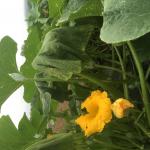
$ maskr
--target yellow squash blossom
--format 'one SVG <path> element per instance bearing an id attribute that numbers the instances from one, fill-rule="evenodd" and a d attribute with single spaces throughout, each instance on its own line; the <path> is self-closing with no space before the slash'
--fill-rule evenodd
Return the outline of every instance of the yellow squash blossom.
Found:
<path id="1" fill-rule="evenodd" d="M 107 94 L 107 92 L 102 92 L 99 90 L 95 90 L 97 91 L 93 91 L 89 97 L 82 103 L 81 108 L 82 109 L 86 108 L 85 109 L 87 110 L 87 114 L 83 115 L 82 115 L 74 121 L 82 128 L 82 129 L 85 133 L 85 136 L 89 136 L 94 133 L 102 131 L 106 123 L 110 122 L 112 118 L 111 101 L 108 97 Z"/>
<path id="2" fill-rule="evenodd" d="M 121 98 L 117 99 L 112 105 L 112 110 L 114 114 L 117 118 L 123 118 L 124 116 L 124 114 L 125 110 L 129 108 L 133 108 L 134 106 L 132 103 L 125 99 Z"/>

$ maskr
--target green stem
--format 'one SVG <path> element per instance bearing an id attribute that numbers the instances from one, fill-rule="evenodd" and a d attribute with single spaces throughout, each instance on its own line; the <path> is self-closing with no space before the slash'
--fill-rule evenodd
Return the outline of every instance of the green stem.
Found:
<path id="1" fill-rule="evenodd" d="M 121 73 L 123 72 L 119 69 L 113 67 L 107 66 L 96 64 L 94 66 L 99 68 L 111 70 Z"/>
<path id="2" fill-rule="evenodd" d="M 115 49 L 119 59 L 122 71 L 122 76 L 123 80 L 126 80 L 127 79 L 126 74 L 126 73 L 123 61 L 119 52 L 117 48 L 114 46 Z M 123 83 L 124 94 L 125 98 L 129 99 L 127 98 L 129 98 L 128 87 L 127 83 Z"/>
<path id="3" fill-rule="evenodd" d="M 96 64 L 95 63 L 94 67 L 105 69 L 106 69 L 118 72 L 124 74 L 126 75 L 124 76 L 128 76 L 134 78 L 136 78 L 134 76 L 128 73 L 124 72 L 122 72 L 124 71 L 113 67 L 107 66 Z"/>
<path id="4" fill-rule="evenodd" d="M 104 61 L 106 61 L 112 64 L 112 66 L 115 65 L 113 66 L 117 65 L 120 66 L 120 62 L 119 62 L 115 60 L 111 60 L 104 58 Z"/>
<path id="5" fill-rule="evenodd" d="M 116 50 L 112 49 L 112 62 L 116 61 L 115 60 L 115 51 Z M 116 64 L 112 63 L 112 67 L 115 67 L 115 65 Z"/>
<path id="6" fill-rule="evenodd" d="M 63 134 L 53 135 L 52 138 L 48 139 L 50 138 L 44 139 L 34 143 L 25 149 L 26 150 L 37 150 L 46 149 L 50 149 L 52 148 L 53 150 L 54 145 L 56 145 L 62 142 L 63 144 L 63 141 L 70 140 L 68 139 L 72 138 L 72 133 L 65 133 Z"/>
<path id="7" fill-rule="evenodd" d="M 133 59 L 135 63 L 135 65 L 137 69 L 139 76 L 141 88 L 142 93 L 142 97 L 145 108 L 145 109 L 147 116 L 149 125 L 150 127 L 150 105 L 147 89 L 146 82 L 145 80 L 143 68 L 138 56 L 136 51 L 131 42 L 127 42 L 128 45 L 130 49 Z"/>
<path id="8" fill-rule="evenodd" d="M 136 124 L 136 127 L 137 125 L 139 129 L 149 138 L 150 138 L 150 132 L 148 131 L 146 130 L 148 129 L 144 129 L 146 128 L 142 125 L 138 123 L 134 123 Z"/>
<path id="9" fill-rule="evenodd" d="M 141 150 L 143 150 L 143 145 L 141 145 L 141 146 L 136 143 L 131 139 L 128 138 L 124 136 L 122 136 L 118 135 L 120 136 L 117 135 L 112 136 L 114 137 L 124 140 L 122 141 L 127 141 L 137 148 Z"/>
<path id="10" fill-rule="evenodd" d="M 147 81 L 150 74 L 150 64 L 149 66 L 146 73 L 145 78 Z"/>
<path id="11" fill-rule="evenodd" d="M 93 141 L 100 144 L 101 145 L 103 145 L 108 148 L 113 148 L 117 150 L 126 150 L 126 148 L 125 148 L 111 144 L 107 142 L 105 142 L 95 139 L 93 139 Z"/>

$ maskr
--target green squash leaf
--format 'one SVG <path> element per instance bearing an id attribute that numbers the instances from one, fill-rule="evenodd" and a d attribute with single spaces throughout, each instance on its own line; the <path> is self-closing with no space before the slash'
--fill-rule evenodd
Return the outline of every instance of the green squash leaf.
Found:
<path id="1" fill-rule="evenodd" d="M 146 0 L 105 0 L 104 3 L 104 15 L 103 13 L 104 19 L 104 23 L 101 32 L 101 36 L 100 36 L 102 40 L 108 43 L 118 43 L 120 42 L 132 40 L 137 38 L 149 32 L 150 32 L 150 7 L 150 1 Z"/>
<path id="2" fill-rule="evenodd" d="M 38 54 L 33 61 L 32 66 L 37 70 L 41 72 L 45 72 L 43 73 L 48 77 L 47 75 L 52 76 L 64 81 L 68 80 L 72 75 L 74 73 L 80 73 L 82 68 L 81 61 L 84 57 L 84 53 L 92 28 L 91 26 L 82 26 L 78 27 L 67 27 L 56 29 L 54 29 L 47 33 L 43 42 L 43 44 Z"/>
<path id="3" fill-rule="evenodd" d="M 103 8 L 102 10 L 102 4 L 100 0 L 91 0 L 93 1 L 87 0 L 69 0 L 68 4 L 67 5 L 63 11 L 61 16 L 60 19 L 59 19 L 57 24 L 61 24 L 60 23 L 68 21 L 69 19 L 72 20 L 79 18 L 90 16 L 100 16 L 102 12 Z"/>
<path id="4" fill-rule="evenodd" d="M 87 4 L 88 0 L 81 0 L 83 1 L 79 0 L 69 0 L 68 4 L 67 5 L 63 11 L 63 12 L 60 19 L 59 18 L 58 23 L 64 22 L 67 21 L 72 13 L 76 13 L 78 11 L 84 6 Z"/>
<path id="5" fill-rule="evenodd" d="M 31 64 L 34 58 L 38 52 L 40 45 L 40 37 L 39 28 L 37 26 L 33 26 L 35 27 L 30 28 L 30 30 L 27 40 L 26 39 L 25 44 L 23 48 L 22 55 L 24 55 L 26 57 L 26 61 L 25 62 L 21 67 L 21 73 L 27 78 L 33 79 L 35 74 L 35 70 L 33 69 Z M 30 102 L 31 101 L 34 94 L 36 90 L 36 88 L 34 82 L 35 81 L 28 81 L 28 80 L 24 82 L 24 99 L 28 102 Z"/>
<path id="6" fill-rule="evenodd" d="M 9 117 L 7 116 L 3 116 L 0 120 L 0 148 L 4 150 L 25 150 L 25 148 L 28 144 L 30 145 L 33 141 L 37 141 L 36 140 L 34 137 L 34 133 L 35 135 L 34 129 L 31 124 L 30 124 L 28 119 L 24 116 L 20 123 L 18 131 L 16 128 Z"/>
<path id="7" fill-rule="evenodd" d="M 16 58 L 17 46 L 15 42 L 9 37 L 5 37 L 1 40 L 0 45 L 0 73 L 1 77 L 0 78 L 0 106 L 4 103 L 7 98 L 17 89 L 21 86 L 22 83 L 21 82 L 17 82 L 12 79 L 9 75 L 10 74 L 18 71 L 16 63 Z"/>
<path id="8" fill-rule="evenodd" d="M 103 7 L 101 1 L 102 0 L 91 0 L 93 1 L 88 1 L 80 10 L 75 13 L 72 13 L 71 17 L 70 15 L 70 19 L 74 19 L 86 17 L 95 16 L 100 16 L 102 15 Z"/>
<path id="9" fill-rule="evenodd" d="M 49 17 L 53 18 L 56 17 L 61 16 L 62 10 L 62 9 L 64 6 L 66 2 L 66 0 L 48 0 L 49 10 Z"/>

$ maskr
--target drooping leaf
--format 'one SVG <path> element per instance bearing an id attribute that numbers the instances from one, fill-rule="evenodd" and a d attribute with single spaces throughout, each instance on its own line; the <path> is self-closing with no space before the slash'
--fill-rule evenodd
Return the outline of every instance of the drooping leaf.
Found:
<path id="1" fill-rule="evenodd" d="M 150 30 L 150 25 L 149 27 L 150 21 L 150 12 L 149 14 L 150 6 L 150 1 L 146 0 L 105 0 L 104 3 L 104 15 L 103 13 L 104 19 L 104 23 L 101 32 L 101 36 L 100 36 L 102 40 L 108 43 L 118 43 L 123 41 L 127 41 L 135 39 L 149 32 Z"/>
<path id="2" fill-rule="evenodd" d="M 15 42 L 9 37 L 5 37 L 1 40 L 0 45 L 0 77 L 0 107 L 6 99 L 18 88 L 20 87 L 22 83 L 21 82 L 17 82 L 12 79 L 9 75 L 10 74 L 18 71 L 16 63 L 16 57 L 17 47 Z"/>
<path id="3" fill-rule="evenodd" d="M 38 51 L 40 47 L 40 37 L 39 28 L 36 26 L 35 26 L 30 29 L 30 32 L 26 41 L 25 40 L 25 45 L 24 45 L 22 54 L 26 57 L 26 62 L 22 65 L 21 70 L 21 72 L 26 78 L 33 79 L 35 74 L 35 70 L 33 68 L 31 64 L 34 58 L 38 52 Z M 36 88 L 34 82 L 35 81 L 30 80 L 26 80 L 28 81 L 24 82 L 24 99 L 29 102 L 30 102 L 36 90 Z"/>
<path id="4" fill-rule="evenodd" d="M 69 19 L 73 20 L 75 19 L 84 17 L 89 16 L 100 16 L 102 12 L 102 5 L 100 0 L 91 0 L 93 1 L 87 0 L 69 0 L 68 4 L 67 5 L 63 11 L 61 16 L 59 20 L 58 19 L 58 24 L 69 20 Z"/>
<path id="5" fill-rule="evenodd" d="M 43 44 L 39 52 L 32 63 L 34 68 L 39 71 L 45 73 L 46 77 L 48 77 L 47 75 L 59 78 L 59 79 L 64 80 L 69 79 L 73 73 L 80 73 L 81 71 L 82 66 L 81 64 L 81 60 L 85 58 L 84 53 L 92 28 L 91 26 L 81 26 L 79 27 L 66 27 L 52 30 L 46 34 Z"/>

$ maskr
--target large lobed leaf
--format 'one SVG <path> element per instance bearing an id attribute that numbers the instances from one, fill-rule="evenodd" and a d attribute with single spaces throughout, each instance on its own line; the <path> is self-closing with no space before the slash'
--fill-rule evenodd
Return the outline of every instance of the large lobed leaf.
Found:
<path id="1" fill-rule="evenodd" d="M 29 145 L 34 141 L 36 141 L 35 137 L 34 139 L 35 130 L 31 123 L 29 121 L 26 117 L 27 116 L 24 116 L 20 123 L 18 131 L 16 128 L 9 117 L 7 116 L 3 116 L 0 120 L 0 148 L 3 150 L 25 150 L 25 146 L 26 148 L 28 144 Z"/>
<path id="2" fill-rule="evenodd" d="M 3 150 L 50 150 L 48 149 L 55 150 L 70 150 L 70 148 L 71 146 L 73 150 L 82 150 L 87 149 L 87 145 L 86 145 L 84 137 L 80 134 L 74 133 L 68 133 L 54 134 L 49 137 L 50 138 L 41 139 L 39 135 L 39 138 L 34 138 L 38 136 L 36 133 L 37 130 L 39 126 L 37 126 L 41 120 L 41 116 L 34 110 L 34 112 L 32 116 L 31 121 L 24 115 L 24 116 L 20 122 L 19 125 L 18 129 L 16 129 L 16 128 L 9 117 L 7 116 L 3 116 L 0 120 L 0 148 Z"/>
<path id="3" fill-rule="evenodd" d="M 68 99 L 68 94 L 67 83 L 64 83 L 64 81 L 68 81 L 72 76 L 73 74 L 77 74 L 81 72 L 82 68 L 82 61 L 85 57 L 85 53 L 84 52 L 90 35 L 93 28 L 94 27 L 88 26 L 82 26 L 78 27 L 66 27 L 54 29 L 48 32 L 45 37 L 41 48 L 39 52 L 35 58 L 34 59 L 32 64 L 33 66 L 37 71 L 37 73 L 35 77 L 36 81 L 36 85 L 38 88 L 40 92 L 41 98 L 42 98 L 43 108 L 47 105 L 50 100 L 50 95 L 55 99 L 61 101 L 67 99 Z M 49 98 L 46 98 L 45 94 L 48 95 L 46 94 L 50 93 Z M 45 106 L 45 102 L 47 103 Z"/>
<path id="4" fill-rule="evenodd" d="M 24 55 L 26 59 L 25 63 L 21 66 L 21 73 L 27 78 L 33 79 L 34 75 L 35 75 L 35 71 L 32 66 L 31 64 L 34 58 L 38 52 L 40 45 L 40 35 L 38 26 L 33 26 L 35 27 L 30 28 L 30 30 L 27 40 L 25 41 L 25 45 L 24 45 L 22 54 Z M 36 91 L 36 88 L 33 80 L 28 80 L 24 82 L 24 99 L 29 102 L 31 102 L 32 99 Z"/>
<path id="5" fill-rule="evenodd" d="M 150 1 L 148 0 L 105 0 L 104 3 L 104 23 L 101 32 L 101 36 L 100 36 L 102 40 L 108 43 L 117 43 L 119 42 L 132 40 L 137 38 L 149 32 L 150 30 Z"/>
<path id="6" fill-rule="evenodd" d="M 41 120 L 42 122 L 42 117 L 38 110 L 34 107 L 31 111 L 31 116 L 30 120 L 24 115 L 19 124 L 18 129 L 15 126 L 11 120 L 9 116 L 2 116 L 2 118 L 0 118 L 0 149 L 3 150 L 24 150 L 33 143 L 39 141 L 40 139 L 40 134 L 42 133 L 39 133 L 38 132 L 40 126 Z M 39 136 L 39 138 L 35 138 L 37 134 L 37 132 Z"/>
<path id="7" fill-rule="evenodd" d="M 90 31 L 92 31 L 92 30 L 91 26 L 82 26 L 80 27 L 65 27 L 51 30 L 51 31 L 46 34 L 43 44 L 38 54 L 35 58 L 32 64 L 35 69 L 41 72 L 44 72 L 44 77 L 48 77 L 52 76 L 60 79 L 61 80 L 68 80 L 74 72 L 75 73 L 80 73 L 82 68 L 81 61 L 84 57 L 84 51 L 86 47 L 90 35 Z"/>
<path id="8" fill-rule="evenodd" d="M 0 45 L 0 77 L 0 107 L 6 99 L 18 88 L 21 86 L 21 82 L 16 82 L 8 75 L 10 74 L 18 71 L 16 63 L 16 57 L 17 47 L 15 42 L 9 37 L 5 37 L 1 40 Z"/>

